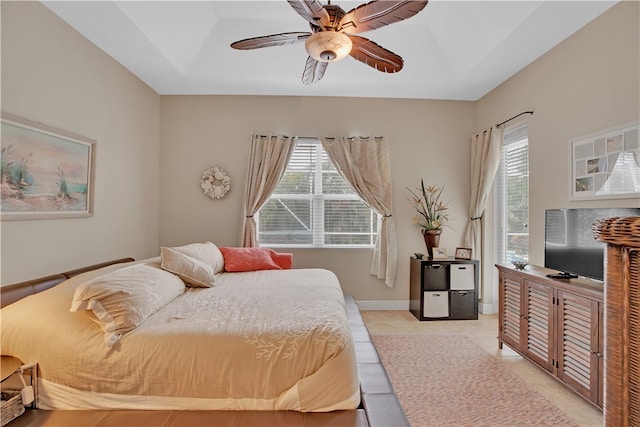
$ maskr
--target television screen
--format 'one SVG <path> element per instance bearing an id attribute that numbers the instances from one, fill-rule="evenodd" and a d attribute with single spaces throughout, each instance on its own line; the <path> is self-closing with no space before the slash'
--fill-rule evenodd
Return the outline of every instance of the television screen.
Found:
<path id="1" fill-rule="evenodd" d="M 640 216 L 640 208 L 579 208 L 575 209 L 548 209 L 545 213 L 545 243 L 544 247 L 545 267 L 561 272 L 603 281 L 604 276 L 604 262 L 605 244 L 594 239 L 592 228 L 592 224 L 598 219 L 614 217 L 621 217 Z"/>

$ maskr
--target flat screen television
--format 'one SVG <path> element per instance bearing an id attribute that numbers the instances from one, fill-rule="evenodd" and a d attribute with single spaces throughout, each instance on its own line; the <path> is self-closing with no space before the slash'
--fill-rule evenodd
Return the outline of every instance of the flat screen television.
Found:
<path id="1" fill-rule="evenodd" d="M 566 277 L 574 276 L 581 276 L 601 281 L 604 277 L 604 264 L 605 244 L 596 240 L 593 235 L 592 224 L 598 219 L 614 217 L 621 217 L 640 216 L 640 208 L 577 208 L 573 209 L 549 209 L 545 211 L 545 242 L 544 247 L 545 267 L 564 273 Z"/>

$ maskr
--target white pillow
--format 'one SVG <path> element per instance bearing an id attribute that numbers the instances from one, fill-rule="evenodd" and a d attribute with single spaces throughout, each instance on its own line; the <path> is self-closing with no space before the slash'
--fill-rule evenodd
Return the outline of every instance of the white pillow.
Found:
<path id="1" fill-rule="evenodd" d="M 201 261 L 213 267 L 215 275 L 224 271 L 224 258 L 220 250 L 214 243 L 208 241 L 204 243 L 194 243 L 182 246 L 172 248 L 172 249 Z"/>
<path id="2" fill-rule="evenodd" d="M 161 247 L 161 268 L 177 275 L 189 285 L 197 287 L 212 287 L 215 280 L 213 267 L 198 259 L 180 252 L 171 247 Z"/>
<path id="3" fill-rule="evenodd" d="M 134 264 L 84 283 L 78 286 L 75 291 L 70 311 L 91 310 L 95 316 L 91 318 L 100 325 L 105 334 L 105 341 L 110 348 L 125 334 L 133 330 L 148 317 L 167 304 L 185 291 L 185 284 L 179 277 L 150 264 Z"/>

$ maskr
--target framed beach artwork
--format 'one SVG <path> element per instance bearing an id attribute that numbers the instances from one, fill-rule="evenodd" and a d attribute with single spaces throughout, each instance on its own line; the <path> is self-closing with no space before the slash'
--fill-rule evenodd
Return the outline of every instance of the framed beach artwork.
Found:
<path id="1" fill-rule="evenodd" d="M 570 153 L 572 161 L 571 194 L 571 200 L 613 199 L 620 198 L 640 198 L 640 138 L 638 121 L 597 132 L 598 133 L 576 138 L 570 140 Z"/>
<path id="2" fill-rule="evenodd" d="M 50 219 L 55 218 L 86 217 L 93 216 L 95 152 L 95 141 L 3 112 L 1 117 L 0 160 L 1 198 L 0 220 Z"/>

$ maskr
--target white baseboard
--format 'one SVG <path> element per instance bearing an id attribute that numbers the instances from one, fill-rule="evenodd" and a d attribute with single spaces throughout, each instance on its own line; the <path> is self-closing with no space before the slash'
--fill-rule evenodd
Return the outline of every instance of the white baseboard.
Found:
<path id="1" fill-rule="evenodd" d="M 383 311 L 409 311 L 409 300 L 356 300 L 356 304 L 360 310 Z M 485 304 L 481 302 L 479 304 L 479 313 L 484 314 L 497 314 L 497 307 L 492 304 Z"/>
<path id="2" fill-rule="evenodd" d="M 493 304 L 485 304 L 481 302 L 479 305 L 479 313 L 484 314 L 496 314 L 497 312 L 497 307 Z"/>
<path id="3" fill-rule="evenodd" d="M 366 301 L 360 300 L 356 300 L 356 304 L 360 310 L 386 310 L 409 311 L 409 300 L 372 300 Z"/>

